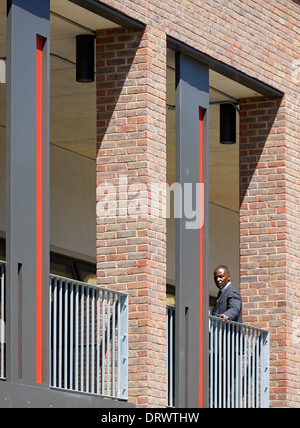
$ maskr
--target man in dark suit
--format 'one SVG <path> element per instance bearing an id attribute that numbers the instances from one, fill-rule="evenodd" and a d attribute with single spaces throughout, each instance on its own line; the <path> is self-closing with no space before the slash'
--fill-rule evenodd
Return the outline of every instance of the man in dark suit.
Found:
<path id="1" fill-rule="evenodd" d="M 219 265 L 214 271 L 214 279 L 215 283 L 219 290 L 217 298 L 212 314 L 219 316 L 225 321 L 229 320 L 237 322 L 242 323 L 242 303 L 241 296 L 237 289 L 233 287 L 230 281 L 231 277 L 228 267 L 223 265 Z"/>

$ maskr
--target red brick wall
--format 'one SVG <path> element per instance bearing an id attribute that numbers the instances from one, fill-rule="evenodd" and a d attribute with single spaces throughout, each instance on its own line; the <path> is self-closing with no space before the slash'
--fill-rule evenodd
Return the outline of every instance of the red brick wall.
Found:
<path id="1" fill-rule="evenodd" d="M 219 0 L 210 1 L 200 0 L 122 0 L 101 0 L 101 2 L 135 19 L 159 29 L 169 35 L 213 57 L 279 89 L 286 88 L 287 80 L 291 81 L 291 66 L 293 59 L 300 59 L 299 45 L 300 41 L 299 20 L 299 2 L 295 0 L 233 0 L 229 1 Z"/>
<path id="2" fill-rule="evenodd" d="M 296 187 L 297 151 L 291 148 L 288 133 L 288 109 L 285 101 L 258 98 L 241 100 L 240 147 L 240 190 L 241 200 L 240 213 L 241 293 L 243 298 L 244 322 L 270 330 L 270 354 L 271 358 L 270 381 L 270 403 L 272 407 L 299 406 L 300 402 L 299 391 L 300 380 L 299 363 L 299 341 L 296 337 L 299 333 L 299 238 L 295 224 L 299 224 L 299 208 L 296 202 L 297 196 Z"/>
<path id="3" fill-rule="evenodd" d="M 156 48 L 169 35 L 255 78 L 282 91 L 285 95 L 284 102 L 279 107 L 276 100 L 244 100 L 242 104 L 241 143 L 241 262 L 242 290 L 245 302 L 246 320 L 271 329 L 272 392 L 270 401 L 273 406 L 300 406 L 299 397 L 300 355 L 299 290 L 300 268 L 300 214 L 299 193 L 300 147 L 299 143 L 300 119 L 300 47 L 299 0 L 236 0 L 230 1 L 168 0 L 164 2 L 157 0 L 100 0 L 105 4 L 148 25 L 153 35 L 157 30 Z M 115 155 L 108 151 L 110 139 L 120 138 L 122 145 L 126 132 L 136 133 L 133 123 L 130 128 L 118 128 L 118 122 L 111 122 L 102 152 L 115 159 Z M 98 116 L 102 107 L 99 102 L 106 104 L 104 115 L 100 115 L 98 125 L 100 137 L 103 128 L 103 135 L 113 107 L 108 100 L 101 100 L 102 93 L 98 91 L 99 99 Z M 98 181 L 102 167 L 105 181 L 121 167 L 121 153 L 117 164 L 113 159 L 109 166 L 101 164 L 101 150 L 98 154 Z M 139 174 L 149 178 L 150 164 L 155 165 L 147 156 L 148 142 L 152 141 L 147 132 L 140 137 L 140 145 L 145 143 L 146 167 L 139 166 Z M 123 160 L 130 169 L 129 162 L 137 162 L 132 153 L 125 152 Z M 104 273 L 103 266 L 98 272 L 110 285 L 110 276 Z M 98 231 L 111 232 L 108 225 L 98 224 Z M 106 247 L 109 234 L 98 240 Z M 99 251 L 98 261 L 108 262 L 108 255 L 100 257 Z M 122 112 L 112 118 L 120 122 Z M 150 121 L 151 110 L 148 106 L 146 114 Z M 148 258 L 144 270 L 151 269 Z M 111 258 L 120 257 L 120 249 L 118 254 L 110 254 Z M 155 127 L 156 137 L 163 128 L 162 121 L 160 131 Z M 145 68 L 151 55 L 148 50 Z M 143 96 L 149 95 L 145 85 Z M 143 126 L 151 126 L 147 119 Z M 116 283 L 122 282 L 120 273 Z M 112 248 L 105 248 L 105 252 L 111 252 Z M 109 67 L 107 62 L 102 67 Z"/>
<path id="4" fill-rule="evenodd" d="M 160 217 L 154 217 L 149 214 L 150 200 L 150 185 L 153 181 L 163 186 L 166 182 L 166 128 L 165 124 L 166 106 L 166 41 L 164 35 L 150 27 L 143 34 L 124 29 L 114 29 L 97 32 L 97 186 L 98 202 L 106 198 L 102 193 L 108 184 L 116 188 L 117 198 L 127 196 L 123 191 L 128 185 L 128 208 L 135 197 L 135 193 L 146 188 L 146 196 L 141 200 L 142 214 L 135 216 L 129 210 L 121 213 L 117 211 L 108 216 L 101 216 L 98 208 L 97 225 L 97 267 L 98 285 L 129 292 L 129 400 L 140 406 L 166 407 L 166 221 Z M 119 177 L 124 180 L 125 188 L 119 188 Z"/>
<path id="5" fill-rule="evenodd" d="M 285 347 L 286 355 L 285 365 L 287 373 L 286 394 L 287 406 L 300 408 L 300 284 L 300 201 L 299 197 L 300 193 L 300 146 L 299 141 L 300 129 L 299 102 L 300 72 L 298 75 L 294 75 L 293 82 L 298 85 L 295 91 L 289 97 L 286 103 L 286 128 L 285 133 L 286 143 L 285 147 L 286 153 L 286 208 L 287 230 L 287 290 L 286 288 L 287 301 L 283 303 L 286 315 L 287 331 L 286 342 L 282 342 Z"/>

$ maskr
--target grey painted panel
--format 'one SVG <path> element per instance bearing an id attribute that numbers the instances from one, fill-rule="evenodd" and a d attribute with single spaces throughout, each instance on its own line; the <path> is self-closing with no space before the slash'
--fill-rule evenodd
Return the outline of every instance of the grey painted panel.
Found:
<path id="1" fill-rule="evenodd" d="M 200 193 L 196 186 L 200 182 L 199 147 L 199 107 L 205 110 L 203 125 L 203 141 L 204 147 L 203 158 L 204 200 L 205 214 L 203 232 L 203 247 L 208 254 L 208 241 L 207 237 L 208 225 L 208 134 L 209 82 L 208 67 L 182 54 L 177 54 L 176 67 L 177 80 L 176 85 L 176 179 L 182 186 L 184 212 L 182 218 L 176 220 L 176 376 L 176 407 L 199 407 L 199 383 L 203 383 L 204 395 L 207 396 L 207 386 L 206 371 L 208 374 L 207 357 L 199 354 L 199 327 L 201 322 L 205 346 L 204 353 L 208 352 L 207 331 L 208 302 L 207 281 L 207 256 L 203 260 L 203 268 L 200 273 L 200 225 L 191 221 L 187 208 L 191 210 L 196 208 L 196 196 Z M 205 379 L 199 381 L 199 361 L 204 357 L 203 368 Z M 203 304 L 200 309 L 200 275 L 203 275 Z M 193 185 L 193 198 L 188 198 L 186 184 Z"/>
<path id="2" fill-rule="evenodd" d="M 36 38 L 38 34 L 49 39 L 50 33 L 50 0 L 10 0 L 8 4 L 7 27 L 7 292 L 7 371 L 8 379 L 29 385 L 35 383 L 36 373 L 36 217 Z M 48 213 L 49 205 L 49 93 L 49 44 L 47 42 L 44 50 L 45 76 L 44 134 L 43 138 L 45 160 L 43 169 L 44 175 L 44 238 L 43 242 L 44 248 L 43 266 L 44 278 L 44 306 L 43 311 L 46 324 L 48 319 L 49 255 L 49 233 L 48 229 L 49 217 Z M 48 326 L 44 324 L 44 346 L 48 346 Z M 48 373 L 46 357 L 44 374 Z M 45 349 L 45 355 L 49 354 Z"/>

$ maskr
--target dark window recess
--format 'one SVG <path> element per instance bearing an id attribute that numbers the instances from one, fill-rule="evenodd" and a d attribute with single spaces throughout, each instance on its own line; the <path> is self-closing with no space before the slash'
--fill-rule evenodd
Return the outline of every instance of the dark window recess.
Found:
<path id="1" fill-rule="evenodd" d="M 6 259 L 6 251 L 5 240 L 0 238 L 0 260 L 5 261 Z"/>
<path id="2" fill-rule="evenodd" d="M 68 278 L 73 279 L 87 283 L 96 285 L 97 281 L 96 274 L 96 265 L 92 263 L 87 262 L 77 259 L 50 252 L 50 273 L 56 275 Z"/>
<path id="3" fill-rule="evenodd" d="M 96 277 L 96 265 L 92 263 L 66 256 L 56 253 L 50 252 L 50 273 L 55 275 L 80 281 L 95 285 L 97 284 Z M 0 238 L 0 260 L 6 261 L 6 242 L 4 238 Z"/>

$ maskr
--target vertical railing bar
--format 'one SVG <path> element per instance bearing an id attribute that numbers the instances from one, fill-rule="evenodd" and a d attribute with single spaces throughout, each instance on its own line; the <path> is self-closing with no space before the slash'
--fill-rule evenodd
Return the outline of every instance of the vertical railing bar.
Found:
<path id="1" fill-rule="evenodd" d="M 260 407 L 262 407 L 263 395 L 263 359 L 263 334 L 260 335 L 260 341 L 259 339 L 260 345 Z"/>
<path id="2" fill-rule="evenodd" d="M 170 314 L 170 309 L 167 305 L 167 314 L 166 333 L 166 338 L 167 358 L 167 406 L 171 407 L 169 406 L 171 405 L 170 401 L 171 395 L 170 389 L 171 391 L 170 384 L 170 366 L 171 360 L 170 347 L 169 334 L 170 330 L 169 328 L 171 313 Z"/>
<path id="3" fill-rule="evenodd" d="M 92 394 L 95 392 L 94 384 L 95 378 L 95 340 L 94 336 L 95 330 L 95 306 L 94 308 L 95 302 L 95 290 L 96 289 L 92 288 L 92 293 L 91 300 L 92 298 L 91 307 L 92 311 L 91 318 L 92 316 L 91 329 L 91 386 L 90 390 Z"/>
<path id="4" fill-rule="evenodd" d="M 102 395 L 105 395 L 105 311 L 105 291 L 103 291 L 102 294 Z"/>
<path id="5" fill-rule="evenodd" d="M 249 327 L 248 328 L 248 408 L 251 408 L 251 352 L 251 331 Z"/>
<path id="6" fill-rule="evenodd" d="M 172 386 L 173 382 L 172 371 L 173 358 L 172 351 L 172 338 L 171 334 L 172 326 L 172 316 L 173 316 L 171 307 L 167 307 L 167 327 L 166 336 L 167 358 L 167 377 L 168 381 L 167 390 L 167 405 L 169 406 L 173 406 L 172 397 Z"/>
<path id="7" fill-rule="evenodd" d="M 65 282 L 64 304 L 64 356 L 64 388 L 68 390 L 68 345 L 67 347 L 68 341 L 68 283 L 66 280 Z"/>
<path id="8" fill-rule="evenodd" d="M 243 382 L 242 384 L 243 376 L 243 371 L 242 367 L 243 363 L 243 350 L 244 352 L 243 345 L 243 327 L 241 324 L 239 327 L 239 333 L 240 333 L 239 337 L 240 351 L 239 362 L 240 366 L 239 373 L 239 407 L 242 408 L 243 406 Z"/>
<path id="9" fill-rule="evenodd" d="M 53 308 L 51 312 L 49 313 L 53 312 L 51 319 L 52 319 L 53 329 L 53 348 L 52 350 L 53 360 L 52 384 L 55 388 L 57 385 L 57 315 L 58 311 L 57 302 L 57 280 L 55 277 L 54 281 L 53 296 Z"/>
<path id="10" fill-rule="evenodd" d="M 218 343 L 218 408 L 221 408 L 222 406 L 222 335 L 223 325 L 221 324 L 219 324 L 220 330 L 219 328 Z"/>
<path id="11" fill-rule="evenodd" d="M 84 347 L 84 299 L 85 291 L 83 286 L 80 286 L 80 290 L 81 316 L 81 350 L 80 369 L 80 382 L 81 386 L 80 389 L 83 393 L 84 389 L 84 354 L 85 356 Z"/>
<path id="12" fill-rule="evenodd" d="M 87 286 L 86 289 L 86 392 L 90 392 L 90 290 Z"/>
<path id="13" fill-rule="evenodd" d="M 237 325 L 235 325 L 235 342 L 236 346 L 235 351 L 235 408 L 239 408 L 239 357 L 240 353 L 239 338 L 239 329 Z"/>
<path id="14" fill-rule="evenodd" d="M 116 365 L 115 358 L 115 335 L 116 331 L 115 327 L 116 323 L 115 308 L 116 297 L 116 293 L 113 293 L 112 310 L 112 395 L 114 398 L 116 393 L 115 382 L 115 363 Z"/>
<path id="15" fill-rule="evenodd" d="M 249 407 L 248 388 L 248 363 L 250 351 L 249 348 L 248 329 L 246 326 L 245 331 L 245 337 L 247 349 L 246 359 L 245 366 L 245 370 L 246 388 L 248 389 L 245 389 L 245 400 L 246 404 L 245 407 L 247 408 Z"/>
<path id="16" fill-rule="evenodd" d="M 253 329 L 252 334 L 252 408 L 255 408 L 255 332 Z"/>
<path id="17" fill-rule="evenodd" d="M 117 355 L 118 353 L 117 360 L 117 395 L 118 397 L 122 394 L 120 392 L 121 388 L 121 384 L 120 373 L 121 373 L 120 366 L 121 353 L 120 344 L 120 317 L 120 295 L 117 302 L 117 318 L 118 322 L 117 339 Z"/>
<path id="18" fill-rule="evenodd" d="M 231 336 L 230 334 L 231 340 L 231 359 L 230 357 L 231 363 L 231 395 L 230 399 L 231 403 L 231 408 L 234 408 L 234 399 L 236 391 L 235 392 L 235 387 L 234 368 L 235 368 L 234 364 L 235 354 L 234 350 L 235 342 L 234 325 L 230 325 L 231 329 Z"/>
<path id="19" fill-rule="evenodd" d="M 60 389 L 62 386 L 62 317 L 63 313 L 62 308 L 62 280 L 60 280 L 59 283 L 59 357 L 59 372 L 58 385 Z"/>
<path id="20" fill-rule="evenodd" d="M 213 343 L 213 338 L 214 320 L 210 319 L 209 322 L 210 329 L 209 333 L 210 349 L 210 392 L 210 408 L 212 408 L 213 404 L 213 388 L 212 390 L 213 382 L 213 356 L 214 352 Z"/>
<path id="21" fill-rule="evenodd" d="M 174 380 L 173 376 L 174 360 L 173 350 L 174 348 L 174 344 L 173 340 L 174 336 L 174 309 L 172 306 L 170 309 L 169 307 L 170 316 L 169 335 L 168 333 L 169 339 L 168 337 L 169 342 L 169 346 L 170 364 L 169 363 L 170 388 L 169 401 L 171 406 L 174 407 Z"/>
<path id="22" fill-rule="evenodd" d="M 96 393 L 99 394 L 100 394 L 100 291 L 98 288 L 97 293 L 97 340 L 97 357 L 96 376 Z"/>
<path id="23" fill-rule="evenodd" d="M 219 339 L 222 334 L 222 325 L 219 321 L 218 326 L 217 347 L 217 374 L 218 372 L 217 381 L 217 386 L 216 384 L 217 390 L 217 397 L 216 404 L 217 408 L 220 408 L 219 396 L 220 382 L 220 375 L 221 377 L 220 368 L 220 352 L 221 352 L 220 348 L 220 344 Z"/>
<path id="24" fill-rule="evenodd" d="M 230 324 L 228 325 L 227 338 L 227 342 L 228 340 L 227 347 L 227 408 L 230 408 L 230 381 L 231 377 L 230 364 L 230 347 L 231 349 L 230 343 L 231 345 L 230 335 L 231 331 Z"/>
<path id="25" fill-rule="evenodd" d="M 247 344 L 247 329 L 245 326 L 244 331 L 244 341 L 243 339 L 244 345 L 244 384 L 244 407 L 247 408 L 247 351 L 248 353 Z"/>
<path id="26" fill-rule="evenodd" d="M 215 332 L 215 348 L 214 363 L 215 373 L 214 392 L 214 408 L 218 408 L 217 391 L 218 373 L 217 371 L 218 365 L 217 355 L 218 351 L 217 346 L 218 340 L 218 325 L 216 325 Z"/>
<path id="27" fill-rule="evenodd" d="M 247 400 L 247 408 L 251 407 L 250 406 L 249 399 L 249 390 L 250 386 L 249 373 L 249 362 L 251 353 L 250 344 L 250 338 L 249 336 L 250 334 L 248 326 L 246 329 L 247 333 L 247 367 L 246 371 L 247 381 L 247 396 L 246 394 Z"/>
<path id="28" fill-rule="evenodd" d="M 175 345 L 174 344 L 175 318 L 174 316 L 175 312 L 174 308 L 171 308 L 171 319 L 170 332 L 171 356 L 171 361 L 170 368 L 171 372 L 170 376 L 171 380 L 170 385 L 170 392 L 171 396 L 170 399 L 172 407 L 174 407 L 175 403 L 174 402 L 174 380 L 173 376 L 174 370 L 174 357 L 173 350 Z"/>
<path id="29" fill-rule="evenodd" d="M 75 382 L 75 391 L 79 391 L 78 376 L 79 366 L 78 368 L 79 360 L 79 354 L 78 356 L 79 350 L 79 286 L 80 285 L 76 284 L 75 301 L 75 360 L 74 364 L 75 366 L 74 370 L 75 376 L 74 380 Z"/>
<path id="30" fill-rule="evenodd" d="M 69 386 L 72 391 L 73 389 L 73 347 L 74 321 L 74 309 L 73 305 L 74 301 L 74 284 L 70 282 L 70 293 L 69 297 L 70 311 L 70 322 L 69 343 Z"/>
<path id="31" fill-rule="evenodd" d="M 222 326 L 222 330 L 223 350 L 223 369 L 222 367 L 223 373 L 222 390 L 223 392 L 222 405 L 224 409 L 226 406 L 226 392 L 227 378 L 226 380 L 227 374 L 226 366 L 227 358 L 227 326 L 222 323 L 222 324 L 219 325 Z"/>
<path id="32" fill-rule="evenodd" d="M 259 408 L 259 392 L 258 394 L 259 388 L 259 332 L 257 332 L 256 337 L 256 408 Z"/>
<path id="33" fill-rule="evenodd" d="M 111 389 L 110 386 L 110 370 L 111 366 L 110 349 L 110 302 L 111 294 L 109 291 L 107 294 L 107 394 L 109 397 Z"/>

